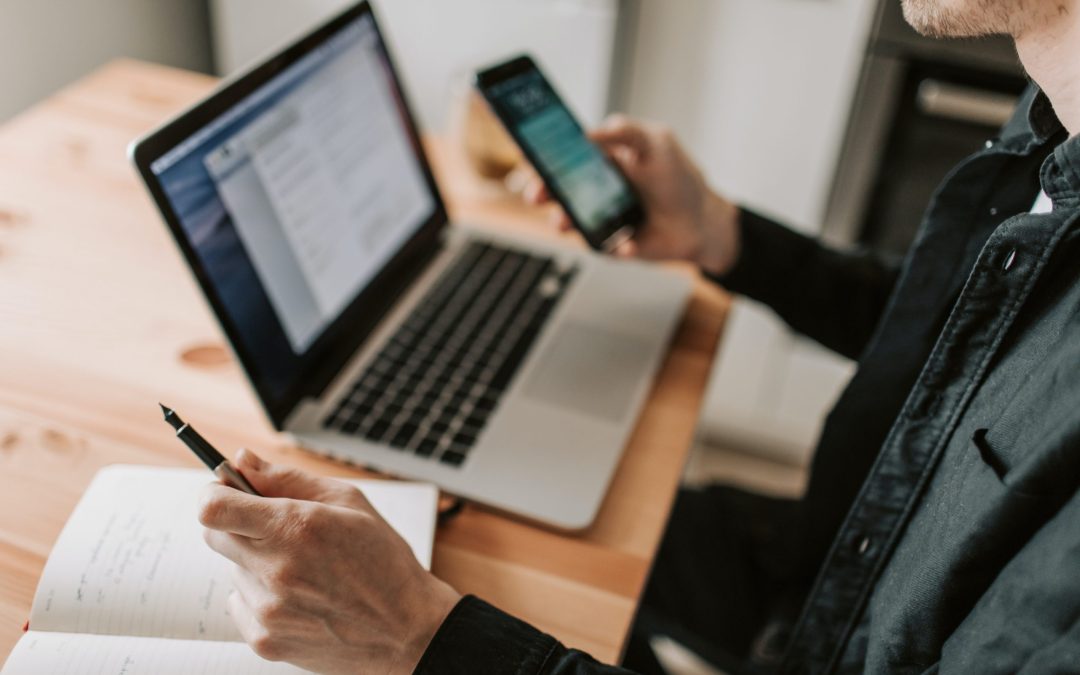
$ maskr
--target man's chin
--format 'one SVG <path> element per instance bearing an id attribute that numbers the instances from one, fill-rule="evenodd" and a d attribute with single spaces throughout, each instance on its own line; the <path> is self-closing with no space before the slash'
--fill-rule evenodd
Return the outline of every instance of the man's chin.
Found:
<path id="1" fill-rule="evenodd" d="M 921 35 L 933 38 L 963 38 L 982 37 L 996 32 L 983 25 L 974 17 L 970 17 L 955 8 L 946 6 L 949 0 L 901 0 L 903 15 L 908 24 Z"/>
<path id="2" fill-rule="evenodd" d="M 953 37 L 954 36 L 943 32 L 937 24 L 923 20 L 925 17 L 910 18 L 905 17 L 908 23 L 916 32 L 925 37 L 939 39 Z"/>

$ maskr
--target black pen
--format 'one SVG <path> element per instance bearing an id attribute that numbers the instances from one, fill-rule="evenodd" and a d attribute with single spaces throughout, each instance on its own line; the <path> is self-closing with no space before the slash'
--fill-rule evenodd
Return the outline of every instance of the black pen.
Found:
<path id="1" fill-rule="evenodd" d="M 183 421 L 175 411 L 159 403 L 165 420 L 176 432 L 176 436 L 181 439 L 196 456 L 225 484 L 256 496 L 261 496 L 259 492 L 207 441 L 192 427 Z"/>

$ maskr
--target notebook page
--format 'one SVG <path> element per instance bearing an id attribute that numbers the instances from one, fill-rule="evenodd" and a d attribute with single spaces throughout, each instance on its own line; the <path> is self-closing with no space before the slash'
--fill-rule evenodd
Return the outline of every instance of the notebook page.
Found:
<path id="1" fill-rule="evenodd" d="M 245 644 L 228 642 L 178 640 L 172 639 L 31 631 L 22 637 L 7 660 L 0 675 L 42 675 L 60 673 L 68 675 L 294 675 L 308 672 L 287 664 L 266 661 L 257 656 Z"/>
<path id="2" fill-rule="evenodd" d="M 232 563 L 206 547 L 197 515 L 199 490 L 214 478 L 206 471 L 113 465 L 99 472 L 71 516 L 49 558 L 36 592 L 30 621 L 33 630 L 214 640 L 241 640 L 226 610 Z M 430 562 L 438 491 L 433 486 L 377 481 L 357 482 L 374 506 L 405 537 L 426 567 Z"/>

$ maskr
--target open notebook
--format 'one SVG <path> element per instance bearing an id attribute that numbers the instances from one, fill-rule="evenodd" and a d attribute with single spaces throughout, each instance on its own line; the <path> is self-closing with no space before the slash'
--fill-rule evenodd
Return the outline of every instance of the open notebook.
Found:
<path id="1" fill-rule="evenodd" d="M 98 473 L 67 523 L 46 564 L 34 598 L 29 631 L 20 640 L 5 664 L 2 674 L 51 673 L 130 675 L 285 673 L 303 673 L 294 667 L 262 660 L 243 643 L 226 610 L 232 564 L 206 547 L 196 515 L 198 491 L 214 478 L 207 471 L 111 465 Z M 437 490 L 431 485 L 377 481 L 354 481 L 384 518 L 404 537 L 424 567 L 430 566 L 437 505 Z"/>

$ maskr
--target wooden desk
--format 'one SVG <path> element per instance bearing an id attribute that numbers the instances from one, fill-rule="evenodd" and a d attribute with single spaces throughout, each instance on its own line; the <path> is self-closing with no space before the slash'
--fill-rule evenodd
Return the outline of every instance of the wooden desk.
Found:
<path id="1" fill-rule="evenodd" d="M 109 65 L 0 128 L 0 655 L 6 655 L 19 637 L 42 566 L 66 518 L 97 469 L 115 462 L 194 466 L 198 464 L 163 428 L 156 401 L 173 404 L 223 447 L 257 447 L 272 458 L 326 474 L 363 475 L 287 446 L 264 418 L 237 365 L 228 357 L 215 322 L 124 154 L 127 142 L 206 93 L 215 83 L 210 77 L 124 60 Z M 463 592 L 473 592 L 606 661 L 617 660 L 650 567 L 692 439 L 727 301 L 721 293 L 700 283 L 595 525 L 579 536 L 560 535 L 473 507 L 438 532 L 433 571 Z M 472 178 L 455 152 L 433 141 L 437 172 L 453 214 L 469 221 L 542 231 L 543 215 L 522 207 L 516 198 Z"/>

